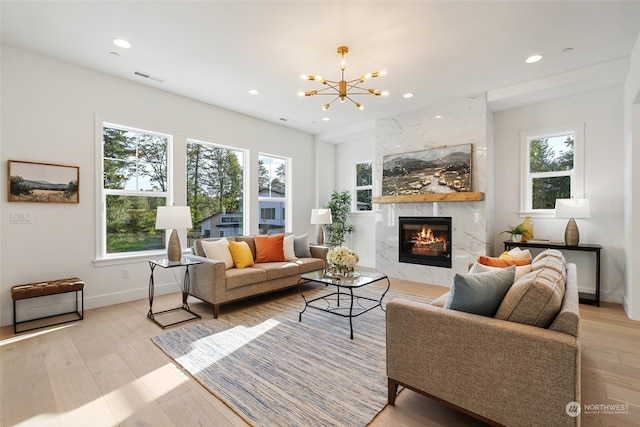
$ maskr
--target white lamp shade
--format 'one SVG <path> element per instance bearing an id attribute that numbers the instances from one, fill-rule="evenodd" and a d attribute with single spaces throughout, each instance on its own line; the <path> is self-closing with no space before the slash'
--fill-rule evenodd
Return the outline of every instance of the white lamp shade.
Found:
<path id="1" fill-rule="evenodd" d="M 156 229 L 188 229 L 192 228 L 192 224 L 190 210 L 189 206 L 160 206 L 157 208 Z"/>
<path id="2" fill-rule="evenodd" d="M 331 209 L 322 209 L 312 209 L 310 224 L 332 224 Z"/>
<path id="3" fill-rule="evenodd" d="M 590 218 L 590 205 L 588 199 L 573 199 L 556 199 L 555 210 L 555 218 Z"/>

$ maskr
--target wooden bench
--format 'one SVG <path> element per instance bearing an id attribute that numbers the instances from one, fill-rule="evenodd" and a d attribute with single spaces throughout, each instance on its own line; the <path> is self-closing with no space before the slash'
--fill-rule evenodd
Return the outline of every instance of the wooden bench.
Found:
<path id="1" fill-rule="evenodd" d="M 78 278 L 68 278 L 43 282 L 33 283 L 22 285 L 16 285 L 11 288 L 11 293 L 13 301 L 13 313 L 14 333 L 18 334 L 17 325 L 38 320 L 62 316 L 69 314 L 77 314 L 78 318 L 71 319 L 49 324 L 38 326 L 20 331 L 24 332 L 46 327 L 72 322 L 78 320 L 84 319 L 84 282 Z M 69 292 L 75 292 L 75 311 L 57 314 L 17 322 L 17 301 L 27 299 L 45 296 L 67 293 Z M 78 292 L 82 294 L 80 299 L 81 307 L 79 311 L 78 307 L 79 303 Z"/>

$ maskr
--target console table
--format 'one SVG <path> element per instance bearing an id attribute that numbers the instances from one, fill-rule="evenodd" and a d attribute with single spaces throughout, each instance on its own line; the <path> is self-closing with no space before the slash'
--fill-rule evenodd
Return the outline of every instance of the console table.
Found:
<path id="1" fill-rule="evenodd" d="M 601 255 L 602 245 L 584 244 L 580 244 L 575 246 L 567 245 L 561 242 L 522 242 L 504 241 L 504 247 L 506 251 L 516 247 L 520 247 L 546 249 L 555 249 L 561 251 L 571 251 L 594 252 L 596 260 L 595 266 L 596 270 L 596 277 L 595 275 L 596 285 L 595 294 L 589 293 L 579 292 L 580 302 L 594 304 L 599 307 L 600 305 L 600 275 Z"/>

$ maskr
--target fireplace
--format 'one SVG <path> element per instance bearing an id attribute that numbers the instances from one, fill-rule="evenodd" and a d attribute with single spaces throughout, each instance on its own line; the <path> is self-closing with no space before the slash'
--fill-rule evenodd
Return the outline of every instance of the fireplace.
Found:
<path id="1" fill-rule="evenodd" d="M 451 268 L 451 250 L 452 244 L 451 240 L 452 232 L 451 227 L 452 221 L 452 217 L 399 217 L 399 262 Z"/>

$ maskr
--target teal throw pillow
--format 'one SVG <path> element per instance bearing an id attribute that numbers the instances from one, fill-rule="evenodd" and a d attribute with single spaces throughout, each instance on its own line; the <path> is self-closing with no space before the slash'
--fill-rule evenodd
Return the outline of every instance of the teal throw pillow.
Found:
<path id="1" fill-rule="evenodd" d="M 510 267 L 488 272 L 473 274 L 457 274 L 455 275 L 449 298 L 444 308 L 472 313 L 489 317 L 494 317 L 504 297 L 514 281 L 516 266 Z"/>

